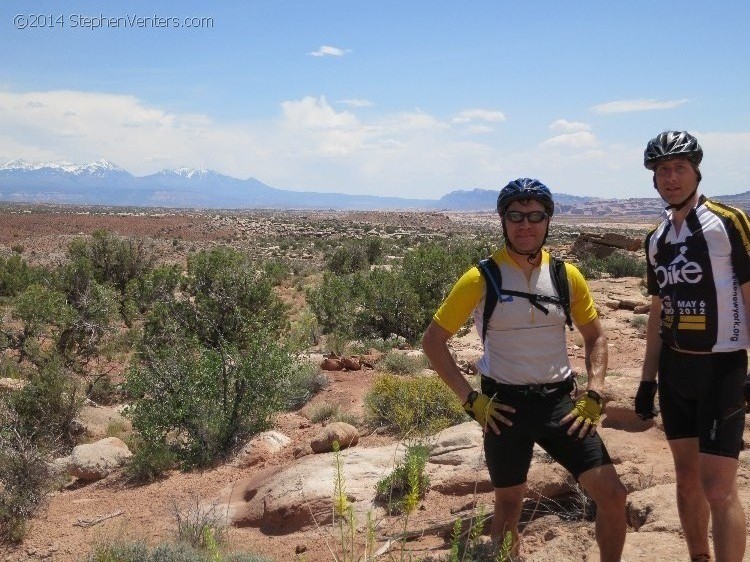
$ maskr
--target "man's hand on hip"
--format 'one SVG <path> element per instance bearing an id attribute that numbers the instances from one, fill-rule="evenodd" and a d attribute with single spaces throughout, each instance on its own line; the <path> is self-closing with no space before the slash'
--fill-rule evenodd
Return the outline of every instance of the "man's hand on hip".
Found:
<path id="1" fill-rule="evenodd" d="M 509 426 L 513 423 L 500 412 L 514 413 L 515 409 L 510 406 L 495 401 L 494 397 L 490 397 L 485 394 L 473 391 L 468 394 L 467 401 L 462 405 L 468 415 L 478 422 L 485 432 L 489 428 L 497 434 L 501 434 L 498 422 Z"/>
<path id="2" fill-rule="evenodd" d="M 592 390 L 587 390 L 577 401 L 574 407 L 567 416 L 560 421 L 562 425 L 572 422 L 567 435 L 572 435 L 578 431 L 578 437 L 582 439 L 588 435 L 594 435 L 603 412 L 604 404 L 602 397 L 596 392 Z"/>

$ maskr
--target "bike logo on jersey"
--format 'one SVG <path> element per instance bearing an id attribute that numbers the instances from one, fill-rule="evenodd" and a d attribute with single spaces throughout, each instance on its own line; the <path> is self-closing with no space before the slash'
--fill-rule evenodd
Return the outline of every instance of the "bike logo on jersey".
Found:
<path id="1" fill-rule="evenodd" d="M 681 246 L 680 253 L 667 267 L 660 266 L 655 269 L 656 276 L 659 287 L 662 288 L 668 284 L 672 285 L 682 283 L 688 283 L 693 284 L 698 283 L 702 279 L 703 273 L 701 266 L 697 263 L 693 261 L 689 261 L 685 255 L 688 246 Z"/>

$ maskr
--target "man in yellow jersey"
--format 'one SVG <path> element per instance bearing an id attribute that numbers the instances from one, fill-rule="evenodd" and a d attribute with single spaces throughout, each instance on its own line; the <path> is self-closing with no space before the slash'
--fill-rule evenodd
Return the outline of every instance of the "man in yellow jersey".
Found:
<path id="1" fill-rule="evenodd" d="M 542 249 L 555 208 L 550 190 L 538 180 L 519 177 L 500 190 L 497 205 L 506 245 L 491 255 L 501 274 L 500 298 L 486 322 L 483 317 L 487 291 L 492 290 L 477 266 L 462 275 L 435 315 L 423 338 L 423 349 L 440 377 L 458 396 L 467 412 L 483 426 L 485 457 L 494 489 L 495 503 L 492 531 L 493 539 L 501 542 L 508 530 L 513 536 L 515 555 L 519 552 L 518 527 L 534 443 L 538 444 L 575 477 L 597 505 L 596 535 L 602 561 L 620 561 L 626 533 L 625 489 L 596 430 L 603 407 L 602 395 L 607 364 L 607 343 L 585 280 L 574 266 L 565 263 L 571 317 L 583 337 L 588 381 L 586 391 L 574 402 L 575 377 L 568 360 L 565 331 L 566 311 L 555 303 L 568 296 L 556 294 L 549 254 Z M 481 391 L 473 390 L 458 368 L 448 348 L 448 341 L 472 314 L 485 348 L 477 366 L 481 374 Z"/>
<path id="2" fill-rule="evenodd" d="M 750 394 L 746 379 L 750 338 L 750 223 L 744 211 L 710 200 L 698 193 L 703 152 L 695 137 L 685 131 L 665 131 L 649 141 L 644 152 L 644 166 L 653 173 L 653 185 L 667 204 L 662 221 L 646 238 L 648 292 L 652 296 L 642 377 L 635 401 L 635 411 L 643 420 L 655 417 L 654 398 L 658 385 L 660 409 L 665 433 L 675 463 L 678 511 L 691 561 L 711 561 L 708 535 L 709 517 L 711 522 L 715 559 L 722 562 L 740 562 L 744 556 L 747 534 L 744 514 L 737 487 L 738 454 L 742 447 L 746 401 Z"/>

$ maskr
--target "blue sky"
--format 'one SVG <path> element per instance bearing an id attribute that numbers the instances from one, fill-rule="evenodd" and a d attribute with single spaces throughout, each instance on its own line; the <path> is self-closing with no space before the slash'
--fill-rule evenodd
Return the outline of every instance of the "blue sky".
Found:
<path id="1" fill-rule="evenodd" d="M 64 160 L 82 164 L 105 157 L 137 176 L 183 166 L 209 168 L 237 178 L 254 177 L 277 188 L 437 199 L 454 189 L 497 189 L 518 176 L 538 177 L 557 192 L 618 198 L 654 196 L 649 173 L 641 165 L 645 142 L 664 129 L 687 129 L 697 136 L 705 151 L 702 191 L 710 196 L 750 190 L 750 42 L 746 40 L 750 6 L 741 2 L 635 1 L 631 3 L 482 0 L 466 2 L 431 0 L 193 2 L 4 1 L 0 17 L 0 160 L 22 158 L 31 161 Z M 184 28 L 186 18 L 195 18 L 196 28 Z"/>

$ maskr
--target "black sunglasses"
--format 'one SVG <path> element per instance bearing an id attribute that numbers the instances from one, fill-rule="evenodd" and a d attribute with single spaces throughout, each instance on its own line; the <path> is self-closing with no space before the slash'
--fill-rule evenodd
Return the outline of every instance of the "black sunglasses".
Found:
<path id="1" fill-rule="evenodd" d="M 504 217 L 509 221 L 513 223 L 522 223 L 526 217 L 530 223 L 539 223 L 545 220 L 548 216 L 546 212 L 542 211 L 523 212 L 519 211 L 505 211 Z"/>

